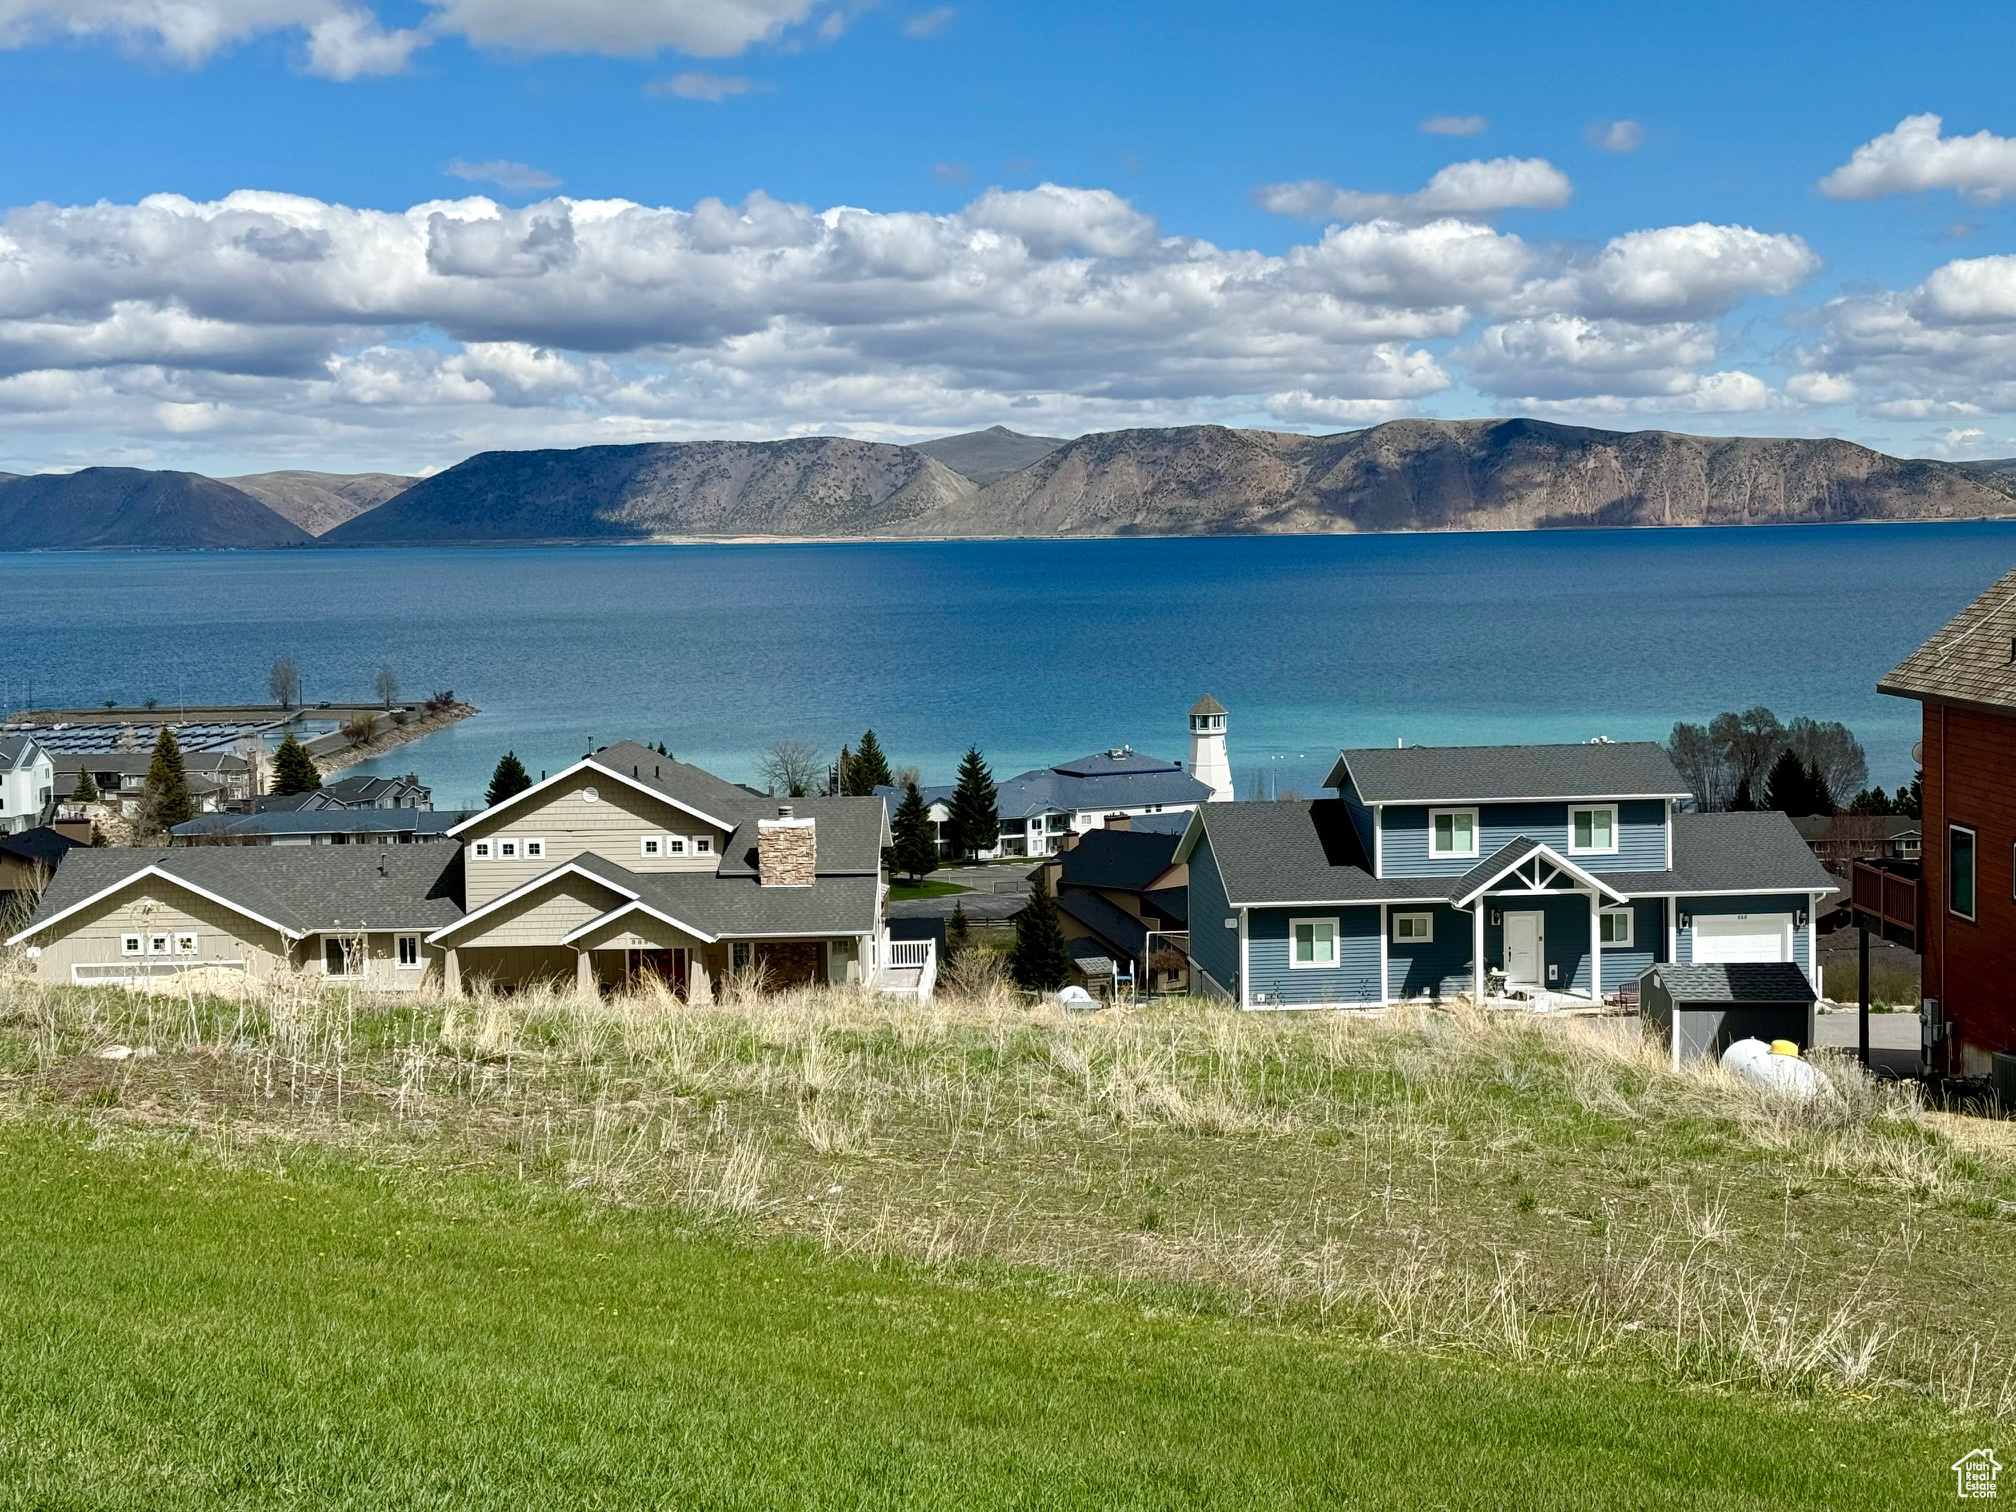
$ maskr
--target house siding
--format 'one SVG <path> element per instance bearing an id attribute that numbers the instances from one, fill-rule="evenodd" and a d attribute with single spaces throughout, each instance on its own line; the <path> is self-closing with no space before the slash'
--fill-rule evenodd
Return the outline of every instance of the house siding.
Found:
<path id="1" fill-rule="evenodd" d="M 1630 906 L 1634 916 L 1632 946 L 1604 945 L 1602 952 L 1603 991 L 1614 992 L 1635 983 L 1644 970 L 1664 960 L 1666 943 L 1665 900 L 1638 900 Z"/>
<path id="2" fill-rule="evenodd" d="M 1394 806 L 1384 809 L 1382 877 L 1457 876 L 1521 836 L 1542 842 L 1589 872 L 1664 870 L 1667 863 L 1667 805 L 1661 800 L 1618 800 L 1618 850 L 1616 854 L 1580 855 L 1571 853 L 1569 845 L 1569 803 L 1438 805 L 1433 807 L 1475 807 L 1478 812 L 1479 854 L 1471 858 L 1441 859 L 1429 856 L 1429 806 Z"/>
<path id="3" fill-rule="evenodd" d="M 1591 924 L 1587 894 L 1577 893 L 1557 896 L 1491 896 L 1486 899 L 1487 908 L 1501 913 L 1536 911 L 1543 913 L 1543 960 L 1541 990 L 1590 991 L 1590 946 Z M 1486 965 L 1502 967 L 1505 961 L 1503 920 L 1493 924 L 1487 912 L 1486 929 Z M 1548 967 L 1558 968 L 1558 976 L 1548 980 Z"/>
<path id="4" fill-rule="evenodd" d="M 1675 904 L 1680 914 L 1688 916 L 1691 923 L 1676 929 L 1677 964 L 1693 964 L 1693 931 L 1691 920 L 1694 916 L 1742 914 L 1783 914 L 1792 916 L 1795 921 L 1792 933 L 1793 960 L 1804 969 L 1810 981 L 1815 977 L 1809 946 L 1809 930 L 1796 924 L 1797 913 L 1810 909 L 1811 899 L 1805 893 L 1690 898 L 1683 896 Z"/>
<path id="5" fill-rule="evenodd" d="M 285 974 L 294 968 L 294 949 L 284 935 L 162 878 L 142 878 L 31 940 L 42 951 L 32 964 L 39 981 L 70 984 L 73 965 L 133 965 L 169 961 L 191 966 L 241 960 L 247 973 L 263 978 Z M 120 935 L 172 932 L 193 930 L 199 938 L 195 956 L 121 956 Z"/>
<path id="6" fill-rule="evenodd" d="M 2016 844 L 2016 789 L 2008 778 L 2016 769 L 2016 718 L 1928 703 L 1924 706 L 1922 775 L 1924 932 L 1923 997 L 1938 999 L 1958 1047 L 1951 1068 L 1973 1074 L 1985 1073 L 1987 1054 L 2016 1046 L 2016 880 L 2011 876 Z M 1948 826 L 1958 824 L 1976 831 L 1976 917 L 1971 921 L 1948 912 Z"/>
<path id="7" fill-rule="evenodd" d="M 500 814 L 479 816 L 463 834 L 468 908 L 473 910 L 584 853 L 593 853 L 637 873 L 693 871 L 714 872 L 728 835 L 675 806 L 599 772 L 590 771 Z M 539 838 L 546 842 L 546 855 L 539 859 L 478 859 L 470 841 Z M 686 856 L 642 857 L 641 838 L 662 833 L 688 839 Z M 693 854 L 692 839 L 707 836 L 711 847 L 708 854 Z M 596 802 L 585 801 L 582 790 L 593 787 L 598 794 Z"/>
<path id="8" fill-rule="evenodd" d="M 1266 1006 L 1373 1004 L 1384 1000 L 1380 964 L 1381 910 L 1375 906 L 1256 908 L 1249 911 L 1248 954 L 1254 1003 L 1266 996 Z M 1315 917 L 1338 919 L 1338 965 L 1327 968 L 1294 968 L 1290 963 L 1290 920 Z"/>
<path id="9" fill-rule="evenodd" d="M 1236 914 L 1229 901 L 1206 834 L 1201 838 L 1190 859 L 1190 952 L 1193 960 L 1221 989 L 1237 998 L 1240 988 L 1238 931 L 1223 927 L 1223 920 Z M 1193 982 L 1193 990 L 1202 990 L 1205 984 Z"/>
<path id="10" fill-rule="evenodd" d="M 1432 908 L 1396 907 L 1389 911 L 1387 954 L 1387 992 L 1390 999 L 1429 997 L 1442 998 L 1471 993 L 1475 984 L 1471 969 L 1473 917 L 1470 913 L 1439 905 Z M 1432 914 L 1432 939 L 1425 942 L 1401 942 L 1391 938 L 1390 914 L 1424 912 Z"/>
<path id="11" fill-rule="evenodd" d="M 448 942 L 459 948 L 477 948 L 557 945 L 569 933 L 619 907 L 624 900 L 612 890 L 580 875 L 568 874 L 448 936 Z"/>

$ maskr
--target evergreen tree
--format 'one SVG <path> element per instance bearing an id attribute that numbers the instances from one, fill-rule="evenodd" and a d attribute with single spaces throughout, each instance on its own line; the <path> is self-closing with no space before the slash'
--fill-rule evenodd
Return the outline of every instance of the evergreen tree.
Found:
<path id="1" fill-rule="evenodd" d="M 913 781 L 907 784 L 892 823 L 894 870 L 917 880 L 938 867 L 937 844 L 932 832 L 928 811 L 917 784 Z"/>
<path id="2" fill-rule="evenodd" d="M 271 767 L 272 793 L 283 796 L 318 790 L 322 785 L 322 777 L 312 758 L 290 730 L 276 751 Z"/>
<path id="3" fill-rule="evenodd" d="M 82 769 L 79 774 L 78 780 L 67 801 L 79 804 L 94 804 L 101 801 L 102 796 L 89 769 Z"/>
<path id="4" fill-rule="evenodd" d="M 1033 874 L 1029 901 L 1015 916 L 1016 938 L 1008 963 L 1011 977 L 1023 989 L 1051 993 L 1064 987 L 1072 962 L 1048 881 L 1048 868 L 1039 867 Z"/>
<path id="5" fill-rule="evenodd" d="M 492 807 L 530 788 L 533 784 L 528 772 L 513 751 L 507 750 L 496 765 L 485 796 L 486 807 Z"/>
<path id="6" fill-rule="evenodd" d="M 1728 807 L 1729 812 L 1754 812 L 1757 807 L 1748 777 L 1743 777 L 1738 780 Z"/>
<path id="7" fill-rule="evenodd" d="M 195 804 L 189 788 L 183 757 L 172 728 L 164 724 L 160 728 L 154 747 L 143 795 L 144 810 L 152 828 L 164 831 L 195 817 Z"/>
<path id="8" fill-rule="evenodd" d="M 872 729 L 864 733 L 858 748 L 847 761 L 841 772 L 842 792 L 848 796 L 871 796 L 877 787 L 894 786 L 891 770 Z"/>
<path id="9" fill-rule="evenodd" d="M 961 903 L 955 901 L 955 907 L 948 923 L 946 937 L 946 953 L 948 963 L 964 954 L 970 943 L 970 925 Z"/>
<path id="10" fill-rule="evenodd" d="M 955 793 L 949 806 L 948 840 L 957 856 L 969 857 L 983 850 L 993 849 L 998 843 L 1000 825 L 996 790 L 989 768 L 976 748 L 969 748 L 960 765 Z"/>
<path id="11" fill-rule="evenodd" d="M 1803 816 L 1811 812 L 1810 791 L 1806 767 L 1789 748 L 1780 753 L 1770 769 L 1765 786 L 1765 807 L 1793 816 Z"/>
<path id="12" fill-rule="evenodd" d="M 1857 792 L 1847 807 L 1846 813 L 1859 816 L 1887 816 L 1893 812 L 1891 802 L 1882 786 L 1873 789 L 1865 788 Z"/>
<path id="13" fill-rule="evenodd" d="M 1829 783 L 1818 761 L 1807 763 L 1805 770 L 1808 810 L 1811 815 L 1830 816 L 1836 814 L 1837 808 Z"/>
<path id="14" fill-rule="evenodd" d="M 1915 819 L 1922 819 L 1922 771 L 1916 773 L 1908 787 L 1900 788 L 1893 802 L 1892 812 L 1898 815 Z"/>

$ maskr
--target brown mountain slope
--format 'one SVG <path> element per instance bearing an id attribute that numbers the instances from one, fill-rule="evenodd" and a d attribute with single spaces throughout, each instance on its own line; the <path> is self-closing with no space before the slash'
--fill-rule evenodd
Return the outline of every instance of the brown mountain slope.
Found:
<path id="1" fill-rule="evenodd" d="M 1531 421 L 1409 421 L 1324 438 L 1202 426 L 1096 434 L 1068 443 L 1019 473 L 914 522 L 917 533 L 960 535 L 1201 534 L 1769 523 L 1978 517 L 2016 513 L 2016 502 L 1990 479 L 1941 462 L 1897 459 L 1839 440 L 1696 437 L 1667 432 L 1611 432 Z"/>
<path id="2" fill-rule="evenodd" d="M 307 534 L 254 498 L 221 482 L 189 473 L 98 466 L 70 474 L 46 474 L 21 477 L 0 484 L 0 550 L 53 550 L 121 547 L 158 548 L 223 547 L 262 548 L 306 544 Z"/>
<path id="3" fill-rule="evenodd" d="M 219 479 L 250 495 L 312 535 L 317 536 L 380 505 L 416 482 L 412 477 L 381 473 L 341 474 L 301 470 L 285 470 Z"/>
<path id="4" fill-rule="evenodd" d="M 1062 438 L 1025 435 L 998 425 L 985 429 L 912 444 L 910 449 L 927 454 L 983 487 L 1019 471 L 1065 443 Z"/>
<path id="5" fill-rule="evenodd" d="M 950 507 L 976 492 L 973 483 L 934 460 L 905 447 L 825 437 L 766 442 L 667 443 L 481 454 L 409 488 L 382 506 L 329 531 L 322 539 L 332 544 L 612 540 L 731 535 L 853 536 L 900 533 L 918 515 Z"/>

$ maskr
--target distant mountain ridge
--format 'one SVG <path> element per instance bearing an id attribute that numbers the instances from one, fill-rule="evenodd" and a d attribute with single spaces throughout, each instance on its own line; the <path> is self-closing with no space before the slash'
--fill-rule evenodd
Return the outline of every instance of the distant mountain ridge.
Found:
<path id="1" fill-rule="evenodd" d="M 2016 460 L 1961 463 L 1896 458 L 1838 439 L 1703 437 L 1664 431 L 1619 432 L 1517 419 L 1498 421 L 1405 420 L 1326 436 L 1200 426 L 1093 433 L 1066 441 L 994 428 L 907 446 L 822 436 L 763 442 L 709 441 L 482 453 L 427 479 L 285 471 L 219 481 L 185 473 L 108 468 L 0 480 L 0 550 L 128 546 L 503 544 L 739 537 L 864 538 L 1267 534 L 1953 519 L 2016 515 Z"/>

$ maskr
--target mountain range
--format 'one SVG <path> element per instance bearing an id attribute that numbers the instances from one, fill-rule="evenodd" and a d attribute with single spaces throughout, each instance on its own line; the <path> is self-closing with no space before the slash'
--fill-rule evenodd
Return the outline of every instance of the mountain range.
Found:
<path id="1" fill-rule="evenodd" d="M 821 436 L 762 442 L 719 441 L 484 452 L 430 477 L 283 471 L 216 480 L 189 473 L 113 467 L 0 479 L 0 549 L 544 543 L 738 537 L 953 537 L 1312 533 L 1953 519 L 2016 515 L 2016 460 L 1962 463 L 1898 458 L 1837 439 L 1700 437 L 1664 431 L 1617 432 L 1516 419 L 1496 421 L 1404 420 L 1327 436 L 1199 426 L 1092 433 L 1072 440 L 1025 435 L 1000 427 L 908 446 Z"/>

